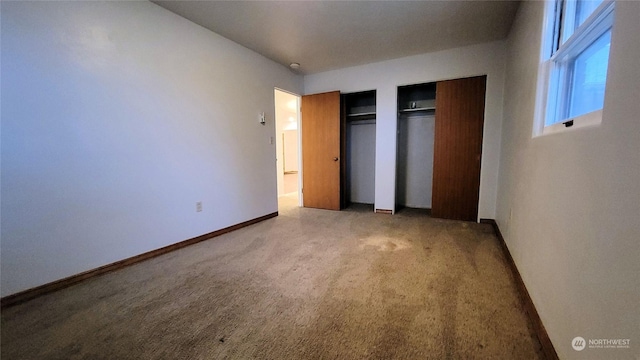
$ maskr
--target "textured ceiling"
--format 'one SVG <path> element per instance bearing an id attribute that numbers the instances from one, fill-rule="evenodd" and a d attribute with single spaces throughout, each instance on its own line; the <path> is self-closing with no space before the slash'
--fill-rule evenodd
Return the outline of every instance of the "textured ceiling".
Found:
<path id="1" fill-rule="evenodd" d="M 152 1 L 159 5 L 198 24 L 286 66 L 293 62 L 302 64 L 297 73 L 308 74 L 429 52 L 503 39 L 507 36 L 519 5 L 519 1 L 466 1 L 238 1 Z"/>

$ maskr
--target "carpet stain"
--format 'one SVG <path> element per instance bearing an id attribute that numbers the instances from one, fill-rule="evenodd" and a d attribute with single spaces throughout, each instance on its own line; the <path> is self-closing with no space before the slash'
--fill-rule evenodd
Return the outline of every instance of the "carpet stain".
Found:
<path id="1" fill-rule="evenodd" d="M 407 249 L 412 247 L 411 243 L 405 240 L 401 239 L 387 237 L 385 236 L 374 235 L 360 240 L 360 249 L 363 250 L 368 247 L 372 247 L 379 251 L 397 251 Z"/>

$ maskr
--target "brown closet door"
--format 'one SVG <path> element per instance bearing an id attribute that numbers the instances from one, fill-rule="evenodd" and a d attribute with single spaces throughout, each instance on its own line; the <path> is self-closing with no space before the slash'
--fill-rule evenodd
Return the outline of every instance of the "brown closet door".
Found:
<path id="1" fill-rule="evenodd" d="M 340 210 L 341 181 L 341 142 L 340 91 L 303 96 L 301 112 L 302 116 L 303 197 L 304 207 L 308 207 L 335 210 Z"/>
<path id="2" fill-rule="evenodd" d="M 476 77 L 438 82 L 436 92 L 434 163 L 432 195 L 432 217 L 472 221 L 477 221 L 482 147 L 486 76 Z"/>

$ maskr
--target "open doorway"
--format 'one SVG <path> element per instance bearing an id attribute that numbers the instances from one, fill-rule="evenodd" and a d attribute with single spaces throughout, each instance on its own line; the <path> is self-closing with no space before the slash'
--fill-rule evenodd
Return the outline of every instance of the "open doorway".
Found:
<path id="1" fill-rule="evenodd" d="M 275 93 L 276 143 L 277 191 L 280 206 L 284 202 L 300 206 L 301 200 L 301 165 L 300 146 L 301 142 L 299 128 L 300 130 L 300 96 L 275 88 Z"/>

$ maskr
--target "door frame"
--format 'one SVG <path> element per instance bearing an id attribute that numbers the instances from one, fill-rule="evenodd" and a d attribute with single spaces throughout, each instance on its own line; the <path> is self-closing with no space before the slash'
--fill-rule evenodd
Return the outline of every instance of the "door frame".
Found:
<path id="1" fill-rule="evenodd" d="M 301 95 L 278 87 L 274 87 L 274 104 L 275 102 L 275 91 L 279 91 L 287 94 L 292 95 L 296 98 L 296 109 L 295 109 L 297 129 L 297 139 L 298 167 L 297 191 L 298 193 L 298 206 L 302 207 L 303 202 L 302 183 L 303 176 L 302 159 L 302 141 L 301 137 L 302 131 L 302 125 L 300 107 L 301 109 Z M 276 170 L 280 172 L 280 164 L 284 165 L 284 157 L 281 162 L 276 162 Z M 279 136 L 275 136 L 276 141 L 282 141 L 281 139 L 279 140 Z M 278 129 L 276 124 L 274 131 L 277 132 Z M 282 156 L 282 154 L 276 154 L 277 158 Z"/>

